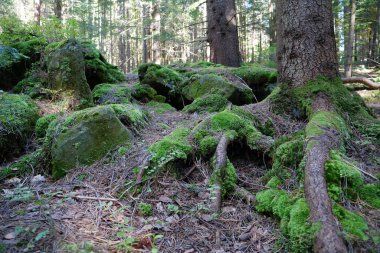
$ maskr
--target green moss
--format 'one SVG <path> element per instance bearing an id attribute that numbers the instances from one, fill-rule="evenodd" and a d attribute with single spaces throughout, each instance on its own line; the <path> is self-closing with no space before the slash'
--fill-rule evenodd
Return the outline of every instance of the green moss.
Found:
<path id="1" fill-rule="evenodd" d="M 50 114 L 45 116 L 44 116 L 38 119 L 36 123 L 35 130 L 36 135 L 38 138 L 42 138 L 45 137 L 46 133 L 46 131 L 50 123 L 57 118 L 57 115 L 55 114 Z"/>
<path id="2" fill-rule="evenodd" d="M 253 102 L 253 94 L 250 88 L 244 85 L 230 82 L 224 77 L 213 74 L 202 74 L 204 75 L 195 74 L 190 77 L 181 87 L 181 93 L 187 100 L 192 101 L 203 96 L 211 94 L 215 94 L 224 97 L 230 101 L 234 104 L 238 105 L 245 104 Z"/>
<path id="3" fill-rule="evenodd" d="M 214 163 L 213 167 L 214 167 L 213 173 L 211 176 L 210 180 L 210 184 L 213 184 L 218 181 L 221 186 L 222 199 L 223 198 L 225 198 L 233 192 L 236 186 L 238 177 L 235 169 L 233 165 L 230 161 L 227 161 L 227 164 L 225 168 L 216 169 L 215 166 L 215 158 L 213 162 Z"/>
<path id="4" fill-rule="evenodd" d="M 151 101 L 146 104 L 146 105 L 153 108 L 154 111 L 159 114 L 162 114 L 167 112 L 176 111 L 176 109 L 169 104 L 165 103 L 162 103 L 154 101 Z"/>
<path id="5" fill-rule="evenodd" d="M 333 208 L 333 212 L 334 214 L 338 219 L 343 229 L 346 239 L 351 240 L 359 240 L 366 241 L 369 239 L 366 233 L 368 232 L 368 226 L 365 220 L 360 216 L 359 215 L 349 211 L 342 207 L 336 204 Z"/>
<path id="6" fill-rule="evenodd" d="M 137 105 L 133 104 L 112 104 L 108 106 L 115 112 L 115 113 L 117 117 L 125 126 L 130 127 L 136 130 L 140 129 L 146 126 L 149 118 L 148 113 Z"/>
<path id="7" fill-rule="evenodd" d="M 138 83 L 136 83 L 132 88 L 132 96 L 136 99 L 140 101 L 147 102 L 151 100 L 156 97 L 157 92 L 151 87 L 149 85 Z"/>
<path id="8" fill-rule="evenodd" d="M 226 105 L 227 105 L 228 101 L 226 97 L 218 94 L 208 94 L 210 95 L 205 95 L 201 97 L 195 99 L 191 104 L 184 107 L 183 111 L 190 113 L 197 112 L 201 112 L 205 111 L 210 112 L 217 112 L 222 110 L 225 109 Z"/>
<path id="9" fill-rule="evenodd" d="M 0 140 L 0 161 L 5 161 L 13 156 L 17 156 L 22 150 L 27 140 L 31 135 L 34 129 L 35 124 L 38 118 L 38 107 L 28 96 L 4 93 L 0 93 L 0 127 L 1 131 Z"/>
<path id="10" fill-rule="evenodd" d="M 276 189 L 269 189 L 261 192 L 256 195 L 257 204 L 256 209 L 260 212 L 272 213 L 280 219 L 281 230 L 284 235 L 289 238 L 289 248 L 291 252 L 307 252 L 311 250 L 314 236 L 318 229 L 318 224 L 313 225 L 309 223 L 309 208 L 305 199 L 303 198 L 293 198 L 289 197 L 288 193 L 282 190 Z"/>
<path id="11" fill-rule="evenodd" d="M 31 39 L 17 42 L 11 45 L 17 49 L 20 53 L 29 57 L 35 57 L 42 52 L 43 52 L 48 43 L 45 37 L 36 37 Z"/>
<path id="12" fill-rule="evenodd" d="M 147 174 L 152 175 L 156 173 L 161 169 L 167 167 L 171 163 L 179 160 L 186 161 L 192 150 L 192 147 L 188 141 L 188 137 L 190 133 L 190 129 L 186 128 L 178 128 L 170 134 L 161 140 L 155 143 L 149 147 L 149 151 L 152 156 Z"/>
<path id="13" fill-rule="evenodd" d="M 330 153 L 330 159 L 325 164 L 325 168 L 326 178 L 328 185 L 328 189 L 330 197 L 337 201 L 341 200 L 341 194 L 346 193 L 344 194 L 352 199 L 356 199 L 358 191 L 364 182 L 361 174 L 359 170 L 354 165 L 347 162 L 347 157 L 345 160 L 342 154 L 338 151 L 332 150 Z"/>
<path id="14" fill-rule="evenodd" d="M 211 136 L 206 136 L 208 137 L 204 137 L 200 142 L 200 146 L 199 149 L 200 153 L 204 156 L 207 156 L 215 152 L 216 148 L 218 144 L 218 140 L 215 137 Z"/>
<path id="15" fill-rule="evenodd" d="M 153 97 L 153 100 L 161 103 L 165 103 L 166 99 L 166 97 L 161 95 L 157 95 Z"/>
<path id="16" fill-rule="evenodd" d="M 102 84 L 96 85 L 92 91 L 93 99 L 94 97 L 94 102 L 100 104 L 111 104 L 130 103 L 132 100 L 132 90 L 128 86 L 119 84 L 107 84 L 106 83 Z"/>
<path id="17" fill-rule="evenodd" d="M 291 171 L 298 171 L 299 165 L 303 159 L 304 151 L 304 136 L 302 132 L 291 136 L 284 136 L 276 140 L 271 151 L 270 155 L 272 158 L 273 162 L 271 170 L 268 171 L 264 177 L 264 181 L 274 176 L 277 176 L 283 180 L 287 179 L 292 175 Z M 303 173 L 300 173 L 300 175 L 297 175 L 298 179 L 302 181 L 303 179 Z"/>
<path id="18" fill-rule="evenodd" d="M 41 150 L 37 150 L 29 154 L 24 155 L 6 167 L 2 168 L 0 171 L 0 181 L 4 179 L 14 177 L 21 176 L 25 176 L 25 174 L 34 172 L 38 169 L 41 168 L 41 162 L 43 159 Z"/>
<path id="19" fill-rule="evenodd" d="M 174 70 L 170 69 L 166 67 L 155 64 L 144 64 L 139 66 L 138 70 L 139 78 L 141 83 L 149 85 L 156 90 L 158 94 L 168 96 L 170 92 L 174 92 L 182 81 L 182 78 L 180 74 Z"/>
<path id="20" fill-rule="evenodd" d="M 232 73 L 244 80 L 247 84 L 252 90 L 258 100 L 260 101 L 269 95 L 273 91 L 276 86 L 277 78 L 277 72 L 275 69 L 265 68 L 261 66 L 241 66 L 241 67 L 234 69 Z"/>
<path id="21" fill-rule="evenodd" d="M 282 180 L 280 179 L 276 176 L 273 177 L 267 182 L 266 187 L 272 188 L 275 189 L 281 185 L 282 184 Z"/>

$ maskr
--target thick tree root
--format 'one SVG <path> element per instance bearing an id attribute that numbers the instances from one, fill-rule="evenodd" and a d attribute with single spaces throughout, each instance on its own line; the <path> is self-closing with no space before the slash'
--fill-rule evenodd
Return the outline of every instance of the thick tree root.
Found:
<path id="1" fill-rule="evenodd" d="M 332 208 L 328 194 L 325 176 L 325 169 L 324 165 L 329 158 L 330 149 L 337 148 L 340 144 L 340 135 L 339 130 L 333 127 L 335 123 L 329 122 L 330 123 L 316 126 L 321 130 L 321 133 L 307 137 L 307 144 L 305 174 L 305 193 L 310 209 L 311 221 L 320 225 L 320 229 L 315 238 L 314 247 L 314 252 L 348 252 L 343 240 L 340 235 L 338 224 L 332 212 Z M 333 109 L 329 101 L 326 96 L 322 94 L 318 94 L 313 104 L 313 113 L 324 112 L 331 112 Z M 309 124 L 316 124 L 317 122 L 311 118 Z"/>
<path id="2" fill-rule="evenodd" d="M 343 83 L 360 83 L 365 85 L 371 89 L 380 89 L 380 84 L 372 81 L 372 80 L 369 79 L 364 77 L 352 77 L 348 78 L 342 78 Z"/>
<path id="3" fill-rule="evenodd" d="M 222 199 L 222 180 L 224 177 L 225 173 L 225 169 L 227 165 L 227 150 L 229 142 L 229 140 L 225 133 L 223 134 L 218 143 L 215 154 L 215 165 L 214 170 L 218 170 L 220 171 L 220 175 L 216 177 L 216 179 L 214 185 L 214 200 L 212 204 L 212 208 L 213 212 L 218 213 L 220 213 L 221 209 Z"/>

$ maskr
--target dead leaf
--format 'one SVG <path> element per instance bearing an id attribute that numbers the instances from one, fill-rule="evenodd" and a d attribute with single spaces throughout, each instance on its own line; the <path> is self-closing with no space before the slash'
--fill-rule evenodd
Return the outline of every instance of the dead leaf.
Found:
<path id="1" fill-rule="evenodd" d="M 16 238 L 16 234 L 13 232 L 11 232 L 7 234 L 3 237 L 7 240 L 12 240 Z"/>

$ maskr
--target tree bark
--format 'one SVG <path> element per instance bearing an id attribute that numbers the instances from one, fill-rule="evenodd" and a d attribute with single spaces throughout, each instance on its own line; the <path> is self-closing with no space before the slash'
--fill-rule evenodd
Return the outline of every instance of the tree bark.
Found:
<path id="1" fill-rule="evenodd" d="M 301 86 L 310 80 L 322 75 L 332 78 L 338 77 L 338 68 L 336 46 L 333 27 L 332 8 L 331 1 L 326 0 L 318 1 L 312 1 L 290 0 L 289 1 L 277 0 L 277 24 L 278 30 L 277 44 L 278 42 L 277 52 L 279 79 L 279 83 L 286 83 L 293 87 L 297 86 Z"/>
<path id="2" fill-rule="evenodd" d="M 310 1 L 298 0 L 277 0 L 278 36 L 278 62 L 279 82 L 288 84 L 291 89 L 302 86 L 321 75 L 334 79 L 338 77 L 338 66 L 331 0 Z M 320 224 L 320 229 L 315 238 L 314 247 L 314 252 L 347 252 L 344 242 L 340 235 L 339 227 L 333 214 L 325 180 L 324 167 L 325 163 L 329 158 L 330 149 L 337 147 L 340 143 L 339 130 L 334 128 L 333 124 L 329 124 L 316 136 L 306 136 L 305 175 L 305 196 L 310 209 L 311 222 Z M 312 111 L 309 124 L 317 124 L 312 118 L 319 112 L 333 113 L 334 109 L 326 94 L 320 93 L 312 101 Z"/>
<path id="3" fill-rule="evenodd" d="M 355 33 L 355 29 L 356 9 L 356 0 L 351 0 L 350 3 L 350 17 L 349 30 L 347 38 L 347 48 L 345 48 L 345 77 L 348 78 L 352 76 L 352 70 L 353 50 L 353 46 Z"/>
<path id="4" fill-rule="evenodd" d="M 161 64 L 161 54 L 160 35 L 160 27 L 161 18 L 160 7 L 160 3 L 158 0 L 154 5 L 152 11 L 152 31 L 153 41 L 152 45 L 153 57 L 153 62 L 157 64 Z"/>
<path id="5" fill-rule="evenodd" d="M 54 0 L 54 15 L 60 20 L 62 20 L 62 0 Z"/>
<path id="6" fill-rule="evenodd" d="M 207 10 L 207 41 L 210 43 L 211 59 L 214 63 L 222 64 L 228 66 L 240 66 L 242 61 L 239 50 L 239 46 L 237 26 L 235 2 L 234 0 L 206 0 Z"/>
<path id="7" fill-rule="evenodd" d="M 120 20 L 121 18 L 122 23 L 119 27 L 118 49 L 119 53 L 119 67 L 125 74 L 126 72 L 126 40 L 125 36 L 126 31 L 124 26 L 125 16 L 125 0 L 119 0 L 118 3 L 118 8 L 119 6 L 118 15 Z"/>

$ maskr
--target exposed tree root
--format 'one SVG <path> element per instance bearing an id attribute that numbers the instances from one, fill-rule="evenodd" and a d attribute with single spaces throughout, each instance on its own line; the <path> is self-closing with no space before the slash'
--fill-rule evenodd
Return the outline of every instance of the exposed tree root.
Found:
<path id="1" fill-rule="evenodd" d="M 315 126 L 322 131 L 311 136 L 307 136 L 307 149 L 305 157 L 306 161 L 305 172 L 305 193 L 310 209 L 311 221 L 314 223 L 319 223 L 321 227 L 315 238 L 314 247 L 314 252 L 347 252 L 346 246 L 341 236 L 337 222 L 332 212 L 332 208 L 328 194 L 325 176 L 325 164 L 329 157 L 330 149 L 337 148 L 340 144 L 340 134 L 338 129 L 334 128 L 334 122 L 326 122 L 322 125 Z M 313 113 L 324 112 L 332 112 L 333 110 L 330 102 L 324 94 L 319 93 L 313 103 Z M 313 120 L 314 115 L 308 124 L 317 124 L 318 121 Z"/>
<path id="2" fill-rule="evenodd" d="M 250 192 L 244 188 L 237 186 L 235 188 L 235 195 L 242 199 L 246 201 L 247 204 L 251 204 L 255 205 L 256 203 L 256 197 Z"/>
<path id="3" fill-rule="evenodd" d="M 363 77 L 351 77 L 349 78 L 342 78 L 343 83 L 360 83 L 365 85 L 371 89 L 380 89 L 380 84 L 373 81 L 367 78 Z"/>
<path id="4" fill-rule="evenodd" d="M 225 169 L 227 165 L 227 150 L 229 142 L 229 140 L 225 133 L 223 134 L 218 143 L 215 154 L 215 163 L 214 170 L 218 170 L 220 171 L 220 175 L 216 177 L 216 179 L 214 185 L 214 195 L 215 193 L 214 199 L 212 205 L 212 209 L 215 213 L 219 213 L 221 211 L 222 197 L 222 181 L 225 175 Z"/>

